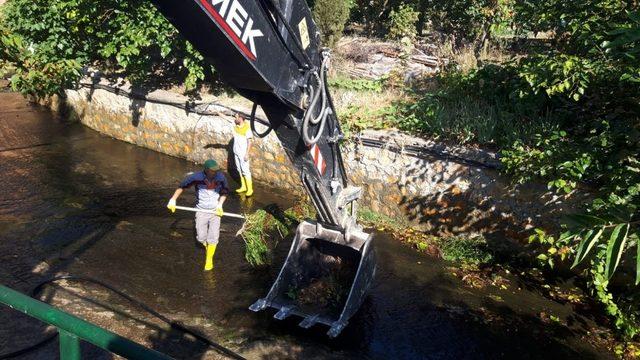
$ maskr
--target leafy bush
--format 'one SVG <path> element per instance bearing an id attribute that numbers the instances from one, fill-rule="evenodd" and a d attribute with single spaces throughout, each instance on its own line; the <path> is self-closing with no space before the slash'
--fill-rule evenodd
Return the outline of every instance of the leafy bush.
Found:
<path id="1" fill-rule="evenodd" d="M 533 141 L 536 133 L 552 129 L 563 123 L 567 117 L 563 111 L 548 112 L 552 102 L 546 94 L 535 93 L 519 73 L 517 64 L 508 64 L 503 66 L 489 65 L 466 74 L 455 71 L 449 71 L 437 77 L 438 90 L 428 93 L 416 91 L 414 99 L 397 104 L 387 119 L 401 129 L 464 143 L 471 142 L 496 145 L 502 147 L 510 146 L 515 140 Z"/>
<path id="2" fill-rule="evenodd" d="M 0 57 L 7 63 L 15 69 L 11 81 L 14 90 L 19 90 L 26 94 L 32 94 L 41 97 L 51 93 L 55 93 L 62 88 L 72 86 L 74 80 L 80 76 L 81 65 L 76 59 L 52 59 L 47 56 L 45 51 L 41 49 L 36 50 L 31 46 L 27 46 L 22 37 L 8 32 L 4 27 L 0 34 Z"/>
<path id="3" fill-rule="evenodd" d="M 630 1 L 598 0 L 568 1 L 558 0 L 518 0 L 513 2 L 513 24 L 521 32 L 547 33 L 553 35 L 554 47 L 562 52 L 574 55 L 583 55 L 599 56 L 603 41 L 607 40 L 611 30 L 629 23 L 627 12 L 633 9 L 637 10 L 637 3 Z"/>
<path id="4" fill-rule="evenodd" d="M 425 1 L 421 9 L 427 13 L 427 17 L 431 22 L 434 29 L 439 30 L 449 35 L 452 35 L 458 38 L 473 41 L 480 37 L 483 32 L 487 31 L 492 24 L 500 22 L 502 18 L 508 10 L 509 1 L 487 0 L 463 0 L 449 1 L 433 0 L 431 1 Z"/>
<path id="5" fill-rule="evenodd" d="M 314 4 L 313 13 L 314 19 L 320 30 L 323 40 L 324 46 L 333 47 L 342 35 L 346 21 L 349 17 L 350 7 L 350 2 L 343 0 L 316 0 Z"/>
<path id="6" fill-rule="evenodd" d="M 458 44 L 463 40 L 474 41 L 481 39 L 483 33 L 489 32 L 492 27 L 500 26 L 503 30 L 511 12 L 511 0 L 411 0 L 355 0 L 356 5 L 351 13 L 354 21 L 362 22 L 369 31 L 381 35 L 386 34 L 389 30 L 392 22 L 391 17 L 392 11 L 397 17 L 398 8 L 413 9 L 418 18 L 416 22 L 410 22 L 417 27 L 417 33 L 421 33 L 428 25 L 430 30 L 440 31 L 448 36 L 455 39 Z"/>
<path id="7" fill-rule="evenodd" d="M 546 24 L 552 30 L 565 30 L 559 35 L 557 48 L 548 53 L 530 58 L 523 62 L 520 74 L 537 94 L 544 93 L 551 99 L 552 111 L 562 110 L 572 115 L 573 121 L 564 123 L 561 131 L 542 133 L 536 137 L 537 141 L 527 144 L 517 141 L 512 148 L 503 152 L 506 172 L 523 182 L 536 178 L 547 179 L 549 187 L 568 194 L 578 188 L 588 189 L 595 199 L 586 205 L 583 212 L 568 216 L 563 223 L 565 231 L 557 237 L 538 230 L 531 240 L 543 244 L 539 258 L 552 266 L 555 260 L 564 260 L 570 253 L 574 268 L 587 263 L 585 270 L 593 295 L 615 320 L 615 324 L 628 337 L 634 337 L 640 329 L 637 323 L 637 308 L 617 305 L 628 296 L 619 291 L 615 297 L 608 284 L 618 267 L 628 264 L 627 268 L 635 268 L 635 284 L 640 283 L 640 160 L 639 106 L 640 92 L 637 81 L 640 68 L 637 57 L 640 47 L 640 18 L 636 13 L 618 14 L 628 6 L 620 2 L 588 2 L 584 3 L 558 3 L 541 17 L 536 25 Z M 563 14 L 564 21 L 557 22 L 553 15 Z"/>
<path id="8" fill-rule="evenodd" d="M 58 92 L 78 80 L 81 68 L 85 66 L 96 66 L 109 72 L 125 75 L 132 81 L 138 83 L 146 82 L 158 76 L 166 80 L 185 84 L 186 89 L 192 89 L 207 75 L 212 75 L 211 69 L 205 66 L 202 57 L 182 38 L 168 21 L 148 2 L 140 0 L 129 1 L 115 0 L 95 2 L 84 0 L 53 0 L 45 3 L 41 1 L 11 0 L 3 6 L 1 16 L 2 26 L 0 48 L 3 58 L 8 59 L 17 70 L 11 85 L 22 92 L 41 96 Z"/>
<path id="9" fill-rule="evenodd" d="M 635 6 L 625 2 L 589 0 L 584 2 L 546 1 L 515 1 L 515 27 L 523 31 L 545 32 L 551 39 L 545 41 L 544 47 L 530 47 L 532 52 L 502 65 L 487 64 L 479 69 L 464 73 L 450 68 L 436 78 L 438 90 L 426 93 L 418 90 L 411 101 L 397 104 L 384 121 L 405 130 L 456 141 L 489 144 L 501 150 L 503 171 L 522 183 L 533 180 L 545 180 L 551 190 L 569 195 L 578 189 L 589 191 L 595 199 L 583 207 L 582 212 L 566 217 L 563 234 L 549 235 L 540 230 L 531 240 L 542 244 L 539 259 L 550 266 L 570 259 L 575 269 L 583 269 L 593 293 L 626 336 L 634 336 L 638 329 L 634 307 L 618 305 L 627 297 L 618 289 L 610 289 L 609 282 L 618 267 L 635 269 L 636 283 L 640 282 L 640 99 L 640 17 Z M 459 7 L 464 1 L 455 1 L 446 6 Z"/>
<path id="10" fill-rule="evenodd" d="M 353 22 L 362 23 L 365 27 L 367 32 L 377 35 L 383 35 L 386 30 L 387 19 L 391 10 L 401 4 L 402 0 L 355 0 L 355 5 L 351 12 L 351 19 Z"/>
<path id="11" fill-rule="evenodd" d="M 417 35 L 416 24 L 418 20 L 418 13 L 410 6 L 402 3 L 396 10 L 392 10 L 389 16 L 389 27 L 387 37 L 389 38 L 398 40 L 404 38 L 414 39 Z"/>

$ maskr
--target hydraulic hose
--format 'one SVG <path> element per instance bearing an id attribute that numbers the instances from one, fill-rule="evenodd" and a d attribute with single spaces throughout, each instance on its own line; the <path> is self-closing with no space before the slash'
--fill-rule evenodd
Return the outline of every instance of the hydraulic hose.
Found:
<path id="1" fill-rule="evenodd" d="M 325 51 L 323 54 L 323 59 L 319 71 L 319 75 L 316 71 L 312 74 L 315 79 L 318 86 L 314 89 L 312 84 L 308 84 L 310 102 L 303 117 L 302 132 L 302 136 L 305 143 L 308 147 L 314 144 L 322 137 L 327 118 L 333 111 L 330 106 L 327 106 L 328 100 L 326 74 L 330 57 L 329 53 Z M 315 136 L 310 135 L 311 125 L 316 125 L 317 131 Z M 318 111 L 315 110 L 321 98 L 321 105 Z M 313 115 L 317 112 L 316 116 Z"/>
<path id="2" fill-rule="evenodd" d="M 252 107 L 250 119 L 250 126 L 253 134 L 259 138 L 263 138 L 267 136 L 273 129 L 273 128 L 270 123 L 266 126 L 268 127 L 266 131 L 262 133 L 260 133 L 256 130 L 255 126 L 256 118 L 256 112 L 258 104 L 254 102 L 253 106 Z"/>
<path id="3" fill-rule="evenodd" d="M 36 285 L 30 293 L 31 297 L 35 298 L 45 286 L 51 283 L 63 280 L 86 282 L 97 285 L 113 292 L 130 302 L 167 324 L 172 328 L 192 336 L 216 350 L 220 353 L 232 359 L 245 360 L 245 358 L 232 350 L 227 348 L 204 336 L 196 331 L 166 317 L 153 309 L 149 306 L 117 289 L 114 287 L 99 280 L 87 277 L 70 275 L 62 275 L 45 280 Z M 0 359 L 7 359 L 16 357 L 38 349 L 56 338 L 59 334 L 55 333 L 36 343 L 27 347 L 5 354 L 0 354 Z"/>

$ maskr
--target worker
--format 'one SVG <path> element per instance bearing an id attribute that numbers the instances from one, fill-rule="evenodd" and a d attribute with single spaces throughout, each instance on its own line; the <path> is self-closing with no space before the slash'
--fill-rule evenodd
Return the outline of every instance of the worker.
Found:
<path id="1" fill-rule="evenodd" d="M 221 217 L 223 216 L 223 204 L 228 193 L 228 184 L 225 176 L 216 161 L 212 159 L 205 160 L 203 171 L 196 172 L 186 177 L 175 191 L 167 206 L 174 213 L 176 209 L 176 202 L 178 198 L 182 193 L 184 189 L 195 186 L 196 208 L 206 210 L 215 210 L 215 215 L 208 212 L 196 212 L 195 217 L 195 223 L 197 239 L 206 249 L 206 257 L 204 270 L 208 271 L 213 269 L 213 259 L 219 238 Z"/>
<path id="2" fill-rule="evenodd" d="M 249 155 L 252 145 L 253 135 L 248 121 L 238 114 L 236 114 L 235 117 L 234 138 L 233 153 L 236 167 L 240 175 L 241 187 L 236 190 L 237 193 L 245 193 L 246 196 L 252 196 L 253 192 L 253 188 L 252 179 L 250 171 L 250 162 Z"/>

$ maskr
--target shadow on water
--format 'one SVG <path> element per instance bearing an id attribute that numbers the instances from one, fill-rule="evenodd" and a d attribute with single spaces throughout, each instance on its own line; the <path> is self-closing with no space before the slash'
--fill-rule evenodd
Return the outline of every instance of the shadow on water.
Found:
<path id="1" fill-rule="evenodd" d="M 0 195 L 0 281 L 25 293 L 43 279 L 63 272 L 92 277 L 113 285 L 166 315 L 236 348 L 249 358 L 263 359 L 282 358 L 466 359 L 499 358 L 600 358 L 608 356 L 582 343 L 577 329 L 587 324 L 566 305 L 550 302 L 531 289 L 523 288 L 522 292 L 502 291 L 503 302 L 480 290 L 468 289 L 448 271 L 445 263 L 421 255 L 383 234 L 377 234 L 378 271 L 375 284 L 364 304 L 340 337 L 332 341 L 324 335 L 328 328 L 317 326 L 305 331 L 296 326 L 300 319 L 274 320 L 270 312 L 251 313 L 246 307 L 266 294 L 287 253 L 292 238 L 279 241 L 272 267 L 252 268 L 244 260 L 244 242 L 234 235 L 242 224 L 234 220 L 224 221 L 213 272 L 202 272 L 204 252 L 193 239 L 193 214 L 185 213 L 168 214 L 165 203 L 184 174 L 195 169 L 191 163 L 103 137 L 79 125 L 54 122 L 37 109 L 20 108 L 22 112 L 31 114 L 30 122 L 56 124 L 59 132 L 32 130 L 33 134 L 17 131 L 5 108 L 0 107 L 0 136 L 25 146 L 22 150 L 0 152 L 0 170 L 4 175 L 4 187 Z M 176 358 L 209 358 L 208 349 L 195 339 L 155 322 L 150 316 L 113 295 L 88 287 L 65 283 L 65 287 L 49 287 L 43 299 Z M 45 329 L 35 321 L 26 329 L 24 319 L 7 309 L 1 309 L 0 321 L 9 325 L 0 330 L 0 349 L 15 349 L 28 343 Z M 225 206 L 226 211 L 242 213 L 274 204 L 286 209 L 294 202 L 290 195 L 271 188 L 247 200 L 232 196 Z M 536 314 L 544 309 L 573 320 L 575 327 L 544 325 Z M 33 356 L 50 357 L 57 351 L 55 343 Z M 47 139 L 51 146 L 27 147 Z M 186 204 L 193 200 L 191 192 L 180 199 Z M 35 336 L 24 339 L 20 336 L 27 330 Z M 98 316 L 108 312 L 111 317 Z"/>

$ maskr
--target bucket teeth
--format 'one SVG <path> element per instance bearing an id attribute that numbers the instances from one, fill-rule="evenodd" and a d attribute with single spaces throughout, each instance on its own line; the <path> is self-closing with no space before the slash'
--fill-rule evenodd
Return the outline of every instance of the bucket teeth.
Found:
<path id="1" fill-rule="evenodd" d="M 304 320 L 299 323 L 299 326 L 305 329 L 308 329 L 314 325 L 318 322 L 319 316 L 318 314 L 315 315 L 306 317 Z"/>
<path id="2" fill-rule="evenodd" d="M 263 310 L 268 306 L 267 301 L 264 299 L 260 299 L 255 302 L 249 307 L 250 310 L 256 312 Z"/>
<path id="3" fill-rule="evenodd" d="M 330 338 L 334 338 L 337 337 L 347 324 L 346 323 L 334 322 L 327 334 Z"/>
<path id="4" fill-rule="evenodd" d="M 283 306 L 274 316 L 274 318 L 279 320 L 283 320 L 289 316 L 294 308 L 293 306 Z"/>

